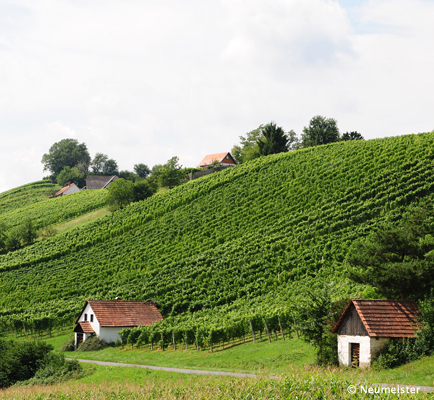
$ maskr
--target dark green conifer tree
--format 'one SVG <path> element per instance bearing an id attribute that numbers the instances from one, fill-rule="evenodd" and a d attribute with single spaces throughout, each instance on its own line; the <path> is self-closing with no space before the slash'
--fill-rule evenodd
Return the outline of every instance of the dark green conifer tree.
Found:
<path id="1" fill-rule="evenodd" d="M 434 208 L 430 199 L 419 204 L 406 214 L 398 224 L 386 223 L 366 239 L 355 243 L 350 250 L 347 260 L 350 264 L 349 277 L 356 282 L 370 285 L 376 288 L 380 294 L 388 298 L 415 299 L 421 298 L 434 287 Z"/>

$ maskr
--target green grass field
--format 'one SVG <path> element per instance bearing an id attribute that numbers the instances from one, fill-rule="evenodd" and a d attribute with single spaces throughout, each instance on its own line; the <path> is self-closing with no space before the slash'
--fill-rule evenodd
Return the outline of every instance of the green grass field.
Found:
<path id="1" fill-rule="evenodd" d="M 99 351 L 91 352 L 70 352 L 64 353 L 66 357 L 83 359 L 180 368 L 216 371 L 242 372 L 253 373 L 264 376 L 302 374 L 309 373 L 326 377 L 333 373 L 341 378 L 356 382 L 365 381 L 369 382 L 405 384 L 428 386 L 434 386 L 434 356 L 423 358 L 417 361 L 394 369 L 377 371 L 370 369 L 332 368 L 321 368 L 314 365 L 315 359 L 315 351 L 313 347 L 300 339 L 293 338 L 285 341 L 280 340 L 269 343 L 264 339 L 256 343 L 251 342 L 241 343 L 212 353 L 207 350 L 199 351 L 191 349 L 187 350 L 165 350 L 132 350 L 128 347 L 123 349 L 110 347 Z M 51 338 L 46 340 L 58 350 L 65 341 L 72 337 L 71 333 Z M 88 382 L 93 382 L 92 379 L 100 379 L 97 374 L 94 378 L 90 377 L 86 378 Z M 118 373 L 123 377 L 123 373 L 121 369 Z M 137 372 L 139 377 L 143 372 Z M 134 378 L 131 383 L 135 382 Z"/>

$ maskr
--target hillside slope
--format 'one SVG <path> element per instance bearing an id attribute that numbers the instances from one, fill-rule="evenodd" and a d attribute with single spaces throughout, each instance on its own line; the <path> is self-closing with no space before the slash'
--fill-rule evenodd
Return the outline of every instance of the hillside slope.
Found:
<path id="1" fill-rule="evenodd" d="M 38 203 L 46 200 L 56 191 L 60 189 L 60 186 L 52 183 L 48 180 L 43 180 L 28 184 L 0 193 L 0 215 L 2 215 L 32 204 Z"/>
<path id="2" fill-rule="evenodd" d="M 84 298 L 156 299 L 161 305 L 164 313 L 177 313 L 228 304 L 238 299 L 253 298 L 290 286 L 292 282 L 321 274 L 322 279 L 342 280 L 343 262 L 348 248 L 354 240 L 369 233 L 372 228 L 385 220 L 397 220 L 410 204 L 434 192 L 434 133 L 365 141 L 345 142 L 266 157 L 188 183 L 157 195 L 81 227 L 26 248 L 0 257 L 0 316 L 14 313 L 73 312 L 81 307 Z"/>
<path id="3" fill-rule="evenodd" d="M 10 228 L 20 225 L 25 217 L 30 217 L 35 225 L 36 229 L 40 229 L 45 227 L 63 223 L 95 210 L 100 209 L 106 206 L 107 202 L 106 198 L 107 190 L 87 190 L 51 199 L 48 201 L 39 202 L 23 206 L 12 211 L 1 215 L 2 220 L 6 222 Z"/>

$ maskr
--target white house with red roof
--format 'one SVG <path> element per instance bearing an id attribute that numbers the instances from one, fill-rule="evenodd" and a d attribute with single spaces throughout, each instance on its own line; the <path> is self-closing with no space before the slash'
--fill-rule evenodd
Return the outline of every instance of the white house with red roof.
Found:
<path id="1" fill-rule="evenodd" d="M 111 343 L 121 339 L 118 332 L 124 328 L 150 325 L 157 321 L 163 320 L 162 316 L 154 304 L 147 302 L 136 301 L 108 300 L 87 300 L 76 322 L 75 333 L 75 347 L 90 337 L 95 335 L 106 342 Z"/>
<path id="2" fill-rule="evenodd" d="M 217 162 L 221 166 L 235 166 L 237 163 L 229 152 L 224 152 L 222 153 L 218 153 L 206 155 L 203 160 L 199 163 L 199 167 L 203 167 L 210 166 Z"/>
<path id="3" fill-rule="evenodd" d="M 69 183 L 69 184 L 61 189 L 57 192 L 55 193 L 53 197 L 58 197 L 70 194 L 79 192 L 81 190 L 74 184 L 76 183 Z"/>
<path id="4" fill-rule="evenodd" d="M 392 338 L 415 337 L 415 333 L 420 327 L 418 320 L 419 311 L 415 301 L 395 300 L 352 300 L 331 332 L 338 334 L 338 350 L 339 364 L 343 366 L 355 366 L 365 367 L 370 366 L 371 362 L 380 349 Z"/>

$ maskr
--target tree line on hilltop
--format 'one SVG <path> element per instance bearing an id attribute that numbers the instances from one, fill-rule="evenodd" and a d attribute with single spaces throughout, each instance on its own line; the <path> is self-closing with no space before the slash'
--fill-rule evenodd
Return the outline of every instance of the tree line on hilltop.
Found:
<path id="1" fill-rule="evenodd" d="M 266 125 L 261 125 L 256 129 L 249 132 L 244 136 L 240 136 L 240 144 L 234 145 L 231 152 L 237 163 L 243 163 L 259 157 L 326 144 L 342 141 L 363 140 L 363 136 L 357 131 L 346 132 L 341 135 L 338 128 L 336 119 L 328 118 L 318 115 L 311 119 L 308 126 L 304 128 L 300 138 L 293 130 L 285 132 L 283 128 L 278 126 L 273 122 Z"/>

